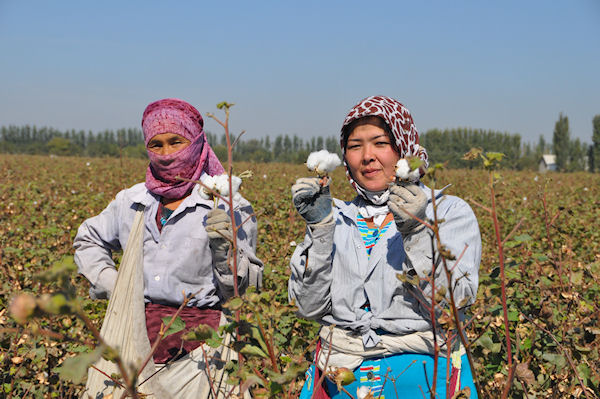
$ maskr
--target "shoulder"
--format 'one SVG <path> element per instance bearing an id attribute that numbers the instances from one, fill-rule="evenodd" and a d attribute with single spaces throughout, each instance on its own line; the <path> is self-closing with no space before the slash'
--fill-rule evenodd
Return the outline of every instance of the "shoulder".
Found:
<path id="1" fill-rule="evenodd" d="M 466 201 L 459 197 L 453 195 L 445 194 L 446 187 L 440 190 L 436 190 L 432 192 L 431 188 L 424 185 L 420 185 L 428 198 L 428 213 L 433 213 L 433 198 L 435 198 L 438 212 L 438 217 L 442 218 L 451 219 L 462 218 L 472 220 L 476 220 L 476 217 L 471 207 Z"/>
<path id="2" fill-rule="evenodd" d="M 334 214 L 339 217 L 345 217 L 351 219 L 355 219 L 357 214 L 357 206 L 355 200 L 349 201 L 344 201 L 333 197 Z"/>
<path id="3" fill-rule="evenodd" d="M 121 191 L 117 193 L 115 197 L 115 201 L 122 203 L 140 203 L 146 206 L 157 200 L 151 192 L 146 188 L 145 183 L 142 182 Z"/>

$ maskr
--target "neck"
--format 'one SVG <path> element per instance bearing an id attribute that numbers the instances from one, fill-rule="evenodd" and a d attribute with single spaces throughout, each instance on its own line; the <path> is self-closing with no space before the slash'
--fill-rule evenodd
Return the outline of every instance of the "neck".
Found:
<path id="1" fill-rule="evenodd" d="M 189 194 L 179 199 L 173 199 L 162 197 L 161 200 L 162 204 L 168 209 L 173 210 L 177 209 L 177 208 Z"/>

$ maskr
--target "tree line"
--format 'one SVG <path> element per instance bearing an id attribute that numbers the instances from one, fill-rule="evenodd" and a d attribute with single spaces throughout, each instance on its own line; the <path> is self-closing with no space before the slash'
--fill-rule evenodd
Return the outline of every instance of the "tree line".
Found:
<path id="1" fill-rule="evenodd" d="M 543 154 L 554 153 L 558 169 L 562 171 L 577 171 L 581 170 L 600 171 L 600 114 L 593 119 L 592 145 L 582 143 L 579 139 L 571 140 L 567 116 L 560 114 L 554 130 L 552 143 L 548 143 L 542 134 L 536 144 L 522 142 L 521 135 L 472 128 L 432 129 L 420 135 L 421 145 L 427 149 L 431 162 L 447 163 L 448 168 L 472 168 L 472 164 L 462 160 L 462 156 L 473 147 L 478 147 L 486 151 L 501 152 L 505 154 L 504 167 L 520 170 L 537 168 Z M 48 127 L 24 126 L 10 126 L 0 127 L 0 153 L 50 154 L 68 156 L 113 157 L 147 157 L 141 130 L 137 128 L 110 130 L 105 130 L 97 133 L 71 130 L 63 131 Z M 235 161 L 303 163 L 310 152 L 323 149 L 340 154 L 339 136 L 303 138 L 286 134 L 277 136 L 273 139 L 268 136 L 258 139 L 244 139 L 242 135 L 237 142 L 233 154 Z M 207 140 L 220 159 L 227 159 L 226 136 L 207 132 Z"/>

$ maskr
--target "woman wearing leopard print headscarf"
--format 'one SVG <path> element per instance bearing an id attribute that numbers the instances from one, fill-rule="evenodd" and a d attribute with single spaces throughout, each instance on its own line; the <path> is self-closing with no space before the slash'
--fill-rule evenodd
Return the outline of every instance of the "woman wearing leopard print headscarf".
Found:
<path id="1" fill-rule="evenodd" d="M 365 397 L 369 392 L 375 397 L 422 397 L 432 386 L 434 371 L 434 346 L 438 346 L 440 358 L 437 362 L 436 395 L 444 397 L 468 386 L 474 395 L 473 380 L 467 358 L 459 342 L 446 342 L 446 332 L 438 327 L 434 336 L 430 313 L 432 292 L 446 292 L 446 296 L 437 307 L 437 316 L 448 300 L 448 283 L 435 242 L 432 231 L 420 222 L 434 217 L 433 198 L 437 204 L 437 218 L 442 221 L 439 231 L 441 243 L 461 261 L 448 261 L 455 303 L 464 307 L 473 303 L 477 292 L 481 245 L 478 223 L 470 207 L 461 199 L 428 188 L 420 182 L 419 174 L 413 175 L 413 181 L 394 182 L 395 165 L 401 158 L 417 157 L 422 161 L 421 172 L 426 169 L 428 161 L 426 150 L 419 145 L 419 137 L 410 113 L 399 101 L 383 96 L 373 96 L 364 99 L 349 111 L 341 130 L 341 145 L 346 174 L 357 195 L 353 200 L 346 202 L 331 198 L 328 184 L 322 185 L 317 178 L 300 178 L 292 188 L 293 202 L 307 224 L 304 242 L 297 247 L 291 259 L 292 273 L 289 282 L 289 297 L 298 307 L 298 314 L 332 328 L 322 327 L 314 366 L 308 371 L 302 397 L 342 397 L 346 394 L 326 377 L 320 386 L 312 386 L 323 369 L 346 367 L 354 372 L 357 381 L 343 388 L 354 396 Z"/>

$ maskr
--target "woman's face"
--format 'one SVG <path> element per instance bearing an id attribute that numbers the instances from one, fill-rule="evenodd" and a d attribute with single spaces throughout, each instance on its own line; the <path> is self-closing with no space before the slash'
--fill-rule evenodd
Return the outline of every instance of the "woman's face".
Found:
<path id="1" fill-rule="evenodd" d="M 395 165 L 400 158 L 398 153 L 393 148 L 390 138 L 383 128 L 367 120 L 363 123 L 356 125 L 348 137 L 346 145 L 345 158 L 353 179 L 363 188 L 370 191 L 382 191 L 386 189 L 389 183 L 393 181 L 395 173 Z"/>
<path id="2" fill-rule="evenodd" d="M 147 147 L 148 150 L 160 155 L 169 155 L 181 150 L 189 146 L 191 142 L 184 137 L 177 134 L 171 133 L 162 133 L 155 136 L 148 142 Z"/>

